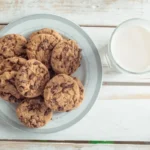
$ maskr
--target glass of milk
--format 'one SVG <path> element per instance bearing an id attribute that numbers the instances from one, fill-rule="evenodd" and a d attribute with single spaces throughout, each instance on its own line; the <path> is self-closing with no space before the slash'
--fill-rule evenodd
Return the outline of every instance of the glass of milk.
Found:
<path id="1" fill-rule="evenodd" d="M 150 22 L 146 20 L 140 19 L 132 19 L 124 22 L 117 27 L 113 33 L 109 42 L 108 47 L 108 55 L 110 60 L 114 67 L 118 69 L 119 71 L 132 74 L 142 74 L 150 72 Z"/>

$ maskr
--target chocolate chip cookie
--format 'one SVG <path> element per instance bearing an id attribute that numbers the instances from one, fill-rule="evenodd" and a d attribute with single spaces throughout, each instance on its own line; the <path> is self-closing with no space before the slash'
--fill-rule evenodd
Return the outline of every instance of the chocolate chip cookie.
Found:
<path id="1" fill-rule="evenodd" d="M 42 29 L 32 33 L 29 38 L 30 41 L 35 35 L 42 34 L 47 34 L 56 36 L 60 39 L 62 39 L 61 35 L 59 33 L 52 29 L 48 28 L 44 28 Z"/>
<path id="2" fill-rule="evenodd" d="M 26 126 L 30 128 L 38 128 L 43 126 L 50 121 L 52 117 L 52 113 L 51 109 L 46 106 L 42 97 L 36 97 L 38 98 L 30 99 L 26 99 L 17 107 L 16 112 L 17 115 L 20 121 Z"/>
<path id="3" fill-rule="evenodd" d="M 31 40 L 28 42 L 27 47 L 27 55 L 29 59 L 34 59 L 38 60 L 43 63 L 43 64 L 49 68 L 51 67 L 50 63 L 51 55 L 53 49 L 62 39 L 62 37 L 61 36 L 46 34 L 38 34 L 34 36 L 33 36 Z"/>
<path id="4" fill-rule="evenodd" d="M 51 61 L 52 68 L 53 68 L 55 72 L 60 73 L 64 73 L 69 75 L 75 72 L 80 65 L 81 58 L 81 54 L 80 50 L 81 51 L 78 46 L 76 42 L 72 40 L 63 40 L 65 41 L 61 42 L 58 44 L 56 46 L 53 50 L 52 52 Z"/>
<path id="5" fill-rule="evenodd" d="M 21 95 L 23 95 L 25 97 L 31 98 L 36 97 L 42 94 L 45 86 L 48 81 L 50 78 L 50 76 L 48 70 L 45 65 L 44 66 L 41 62 L 34 59 L 30 59 L 32 60 L 28 60 L 25 65 L 21 67 L 21 68 L 18 72 L 16 77 L 15 84 L 17 88 Z"/>
<path id="6" fill-rule="evenodd" d="M 5 36 L 1 38 L 0 39 L 0 62 L 5 59 L 8 58 L 18 56 L 22 56 L 23 58 L 25 54 L 26 56 L 26 46 L 25 46 L 27 42 L 27 41 L 22 35 L 16 34 L 9 34 Z"/>
<path id="7" fill-rule="evenodd" d="M 62 112 L 69 111 L 76 107 L 77 106 L 79 102 L 80 94 L 79 87 L 76 81 L 71 77 L 67 75 L 63 74 L 59 74 L 52 78 L 47 84 L 44 90 L 44 97 L 45 103 L 51 110 L 56 111 Z"/>
<path id="8" fill-rule="evenodd" d="M 17 57 L 11 57 L 13 58 L 8 58 L 2 61 L 2 63 L 0 65 L 0 97 L 7 101 L 14 103 L 22 101 L 22 97 L 23 98 L 19 92 L 18 92 L 16 87 L 15 84 L 15 78 L 17 73 L 24 64 L 25 66 L 26 61 L 25 59 Z"/>

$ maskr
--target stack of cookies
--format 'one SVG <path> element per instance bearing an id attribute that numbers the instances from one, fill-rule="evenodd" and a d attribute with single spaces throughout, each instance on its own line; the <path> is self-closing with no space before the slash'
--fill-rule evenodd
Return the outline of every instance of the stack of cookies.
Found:
<path id="1" fill-rule="evenodd" d="M 16 34 L 10 34 L 0 38 L 0 97 L 5 100 L 11 103 L 17 103 L 18 105 L 16 111 L 17 116 L 20 121 L 26 126 L 32 128 L 36 128 L 44 126 L 48 122 L 52 119 L 52 112 L 67 112 L 79 106 L 83 100 L 84 94 L 84 88 L 80 80 L 70 75 L 77 70 L 80 65 L 81 57 L 81 51 L 76 42 L 72 40 L 68 39 L 64 39 L 59 33 L 51 29 L 45 28 L 33 33 L 29 36 L 28 40 L 24 37 L 20 35 Z"/>

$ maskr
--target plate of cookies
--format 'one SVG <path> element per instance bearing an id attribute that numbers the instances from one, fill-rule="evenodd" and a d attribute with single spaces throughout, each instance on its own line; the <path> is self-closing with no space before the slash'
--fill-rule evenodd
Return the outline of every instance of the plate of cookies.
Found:
<path id="1" fill-rule="evenodd" d="M 0 32 L 0 116 L 1 120 L 18 129 L 31 132 L 40 133 L 51 133 L 63 130 L 76 123 L 86 115 L 93 105 L 99 93 L 102 82 L 102 67 L 100 57 L 97 49 L 90 38 L 79 26 L 64 18 L 55 15 L 45 14 L 40 14 L 36 15 L 33 15 L 22 18 L 11 23 L 5 27 Z"/>

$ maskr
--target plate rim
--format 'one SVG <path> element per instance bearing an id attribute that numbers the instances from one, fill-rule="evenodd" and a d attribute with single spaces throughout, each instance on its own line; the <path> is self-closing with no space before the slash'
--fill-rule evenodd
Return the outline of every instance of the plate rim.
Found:
<path id="1" fill-rule="evenodd" d="M 102 80 L 103 72 L 101 58 L 97 48 L 96 47 L 94 43 L 87 33 L 78 25 L 68 19 L 65 18 L 58 15 L 52 14 L 32 14 L 34 15 L 29 15 L 15 20 L 11 22 L 3 28 L 0 30 L 0 34 L 2 34 L 6 31 L 8 30 L 13 26 L 14 26 L 19 23 L 23 22 L 27 20 L 32 20 L 38 18 L 38 19 L 41 18 L 53 19 L 61 21 L 66 23 L 75 29 L 83 35 L 86 40 L 87 40 L 91 47 L 91 48 L 94 52 L 95 58 L 96 58 L 97 68 L 97 72 L 98 72 L 97 76 L 97 80 L 98 80 L 96 85 L 97 89 L 96 88 L 89 104 L 88 105 L 78 116 L 68 123 L 65 124 L 60 127 L 58 127 L 51 129 L 45 129 L 43 130 L 45 131 L 40 131 L 44 129 L 42 129 L 38 128 L 39 129 L 32 129 L 24 127 L 23 128 L 17 127 L 13 125 L 8 123 L 2 116 L 0 116 L 4 122 L 8 124 L 8 125 L 13 127 L 19 130 L 24 131 L 35 133 L 44 133 L 42 134 L 48 133 L 46 134 L 58 132 L 68 128 L 80 121 L 91 109 L 92 108 L 100 93 L 101 88 L 103 80 L 102 82 Z M 13 121 L 8 118 L 12 123 Z"/>

